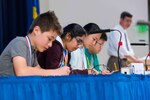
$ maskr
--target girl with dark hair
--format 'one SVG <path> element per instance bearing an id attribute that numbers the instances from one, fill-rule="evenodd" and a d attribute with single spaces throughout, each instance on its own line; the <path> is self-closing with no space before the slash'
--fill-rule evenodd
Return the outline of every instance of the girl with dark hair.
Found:
<path id="1" fill-rule="evenodd" d="M 96 54 L 99 52 L 100 52 L 102 46 L 107 39 L 107 37 L 105 33 L 98 33 L 101 31 L 98 25 L 94 23 L 88 23 L 88 24 L 84 26 L 84 28 L 87 32 L 86 38 L 85 36 L 83 40 L 84 47 L 82 47 L 71 53 L 71 60 L 70 62 L 72 69 L 77 70 L 77 69 L 80 70 L 86 70 L 89 72 L 86 74 L 109 74 L 111 73 L 107 70 L 103 70 L 101 71 L 99 64 L 98 58 Z"/>
<path id="2" fill-rule="evenodd" d="M 70 24 L 65 27 L 64 26 L 63 32 L 60 36 L 59 35 L 53 43 L 52 47 L 45 51 L 41 53 L 39 53 L 38 57 L 38 61 L 41 67 L 45 69 L 54 69 L 59 68 L 65 66 L 69 66 L 70 52 L 71 52 L 77 49 L 83 45 L 83 38 L 85 37 L 86 33 L 86 32 L 83 27 L 78 24 L 74 23 Z"/>
<path id="3" fill-rule="evenodd" d="M 85 25 L 84 28 L 86 30 L 87 34 L 85 38 L 83 39 L 83 43 L 84 47 L 82 47 L 71 53 L 71 58 L 70 62 L 72 69 L 77 69 L 82 70 L 87 69 L 89 68 L 87 64 L 87 60 L 85 54 L 85 48 L 88 49 L 96 44 L 99 39 L 100 39 L 101 33 L 97 33 L 99 30 L 100 32 L 100 29 L 98 25 L 94 23 L 89 23 Z"/>

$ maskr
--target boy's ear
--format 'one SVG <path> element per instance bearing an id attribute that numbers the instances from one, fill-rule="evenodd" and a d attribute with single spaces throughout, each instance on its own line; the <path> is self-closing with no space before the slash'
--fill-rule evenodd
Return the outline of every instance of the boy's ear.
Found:
<path id="1" fill-rule="evenodd" d="M 66 40 L 70 41 L 72 39 L 71 34 L 72 33 L 67 33 L 65 39 L 66 37 Z"/>
<path id="2" fill-rule="evenodd" d="M 34 35 L 38 35 L 41 34 L 41 30 L 39 26 L 35 26 L 33 30 Z"/>

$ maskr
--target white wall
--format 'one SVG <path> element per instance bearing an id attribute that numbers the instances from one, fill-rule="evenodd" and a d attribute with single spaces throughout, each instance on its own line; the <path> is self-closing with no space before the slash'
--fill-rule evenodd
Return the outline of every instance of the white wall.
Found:
<path id="1" fill-rule="evenodd" d="M 49 5 L 49 0 L 39 0 L 40 8 L 40 13 L 42 13 L 47 11 L 51 8 L 49 8 L 50 3 Z"/>
<path id="2" fill-rule="evenodd" d="M 65 26 L 70 23 L 74 22 L 79 23 L 79 24 L 84 26 L 86 24 L 90 22 L 94 22 L 98 24 L 102 29 L 107 28 L 113 28 L 118 23 L 121 11 L 128 11 L 133 14 L 133 23 L 131 27 L 128 31 L 130 40 L 132 42 L 139 42 L 139 39 L 144 39 L 147 43 L 148 41 L 148 35 L 147 37 L 148 32 L 143 35 L 144 36 L 139 36 L 137 33 L 135 23 L 136 25 L 137 20 L 143 20 L 148 21 L 148 3 L 147 5 L 148 0 L 116 0 L 112 1 L 108 0 L 40 0 L 40 11 L 41 13 L 46 11 L 49 10 L 54 10 L 59 19 L 60 22 L 62 26 Z M 147 54 L 148 50 L 148 47 L 144 46 L 145 47 L 138 46 L 140 47 L 135 46 L 137 47 L 133 47 L 136 55 L 140 57 L 141 57 Z M 107 44 L 106 44 L 99 56 L 100 58 L 100 62 L 106 64 L 108 57 L 106 49 Z"/>

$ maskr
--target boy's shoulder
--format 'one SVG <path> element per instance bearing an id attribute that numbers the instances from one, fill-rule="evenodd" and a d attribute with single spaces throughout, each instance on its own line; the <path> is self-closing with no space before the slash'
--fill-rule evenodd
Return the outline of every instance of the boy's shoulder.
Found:
<path id="1" fill-rule="evenodd" d="M 24 51 L 25 53 L 28 47 L 26 43 L 26 41 L 24 37 L 17 37 L 13 39 L 7 46 L 2 53 L 2 55 L 10 55 L 10 53 L 12 57 L 18 55 L 20 52 L 20 54 L 24 53 L 25 55 Z"/>
<path id="2" fill-rule="evenodd" d="M 21 41 L 25 41 L 25 37 L 21 37 L 17 36 L 18 37 L 14 38 L 14 40 Z"/>
<path id="3" fill-rule="evenodd" d="M 26 43 L 26 41 L 25 37 L 17 37 L 13 39 L 12 42 L 15 43 Z"/>
<path id="4" fill-rule="evenodd" d="M 11 45 L 11 47 L 16 45 L 17 46 L 21 46 L 19 47 L 25 46 L 26 47 L 27 46 L 26 39 L 23 37 L 17 37 L 13 39 L 9 44 L 10 47 Z"/>

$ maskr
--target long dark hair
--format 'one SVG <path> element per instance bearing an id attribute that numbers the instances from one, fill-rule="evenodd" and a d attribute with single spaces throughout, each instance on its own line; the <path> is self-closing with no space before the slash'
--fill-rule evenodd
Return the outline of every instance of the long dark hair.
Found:
<path id="1" fill-rule="evenodd" d="M 76 23 L 72 23 L 63 28 L 63 33 L 61 34 L 61 38 L 63 38 L 68 34 L 66 33 L 70 33 L 71 37 L 73 38 L 77 36 L 81 36 L 86 35 L 86 32 L 82 26 Z"/>

